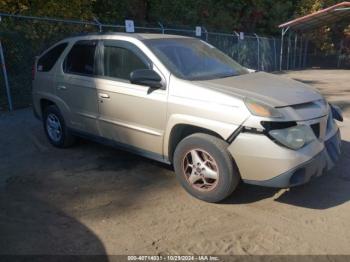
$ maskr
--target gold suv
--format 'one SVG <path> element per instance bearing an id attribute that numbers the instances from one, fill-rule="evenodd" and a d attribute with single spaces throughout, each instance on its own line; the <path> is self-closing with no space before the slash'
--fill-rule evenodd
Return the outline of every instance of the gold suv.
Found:
<path id="1" fill-rule="evenodd" d="M 67 147 L 73 144 L 76 136 L 83 136 L 111 145 L 117 146 L 153 159 L 173 165 L 179 181 L 188 192 L 198 198 L 210 202 L 218 202 L 231 194 L 241 180 L 247 183 L 273 187 L 288 187 L 302 184 L 330 169 L 340 154 L 340 134 L 334 119 L 343 120 L 339 108 L 331 105 L 315 90 L 302 83 L 262 72 L 253 72 L 243 67 L 226 55 L 206 42 L 194 38 L 155 34 L 109 34 L 96 34 L 67 38 L 54 45 L 37 58 L 33 70 L 33 105 L 35 115 L 42 120 L 47 138 L 55 147 Z"/>

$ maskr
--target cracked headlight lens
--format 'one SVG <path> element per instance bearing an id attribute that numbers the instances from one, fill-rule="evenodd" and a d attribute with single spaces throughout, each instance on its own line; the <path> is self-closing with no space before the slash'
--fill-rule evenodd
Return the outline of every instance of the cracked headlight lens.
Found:
<path id="1" fill-rule="evenodd" d="M 309 126 L 303 125 L 299 125 L 284 129 L 278 129 L 269 131 L 269 135 L 275 139 L 276 141 L 285 146 L 291 149 L 297 150 L 310 143 L 316 139 L 316 137 L 312 130 Z"/>

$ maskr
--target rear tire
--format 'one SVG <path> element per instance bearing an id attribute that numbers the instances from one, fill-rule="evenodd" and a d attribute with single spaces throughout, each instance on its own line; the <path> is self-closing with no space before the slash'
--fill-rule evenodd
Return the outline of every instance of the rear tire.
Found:
<path id="1" fill-rule="evenodd" d="M 75 138 L 68 129 L 65 123 L 64 119 L 59 110 L 57 106 L 53 105 L 49 105 L 45 110 L 43 116 L 43 124 L 46 136 L 51 144 L 56 147 L 61 148 L 66 148 L 71 146 L 75 143 Z"/>
<path id="2" fill-rule="evenodd" d="M 233 159 L 227 150 L 228 144 L 224 141 L 216 137 L 209 135 L 200 133 L 196 133 L 185 138 L 180 142 L 176 148 L 173 161 L 176 174 L 178 180 L 188 193 L 199 199 L 208 202 L 218 202 L 230 196 L 240 182 L 240 175 Z"/>

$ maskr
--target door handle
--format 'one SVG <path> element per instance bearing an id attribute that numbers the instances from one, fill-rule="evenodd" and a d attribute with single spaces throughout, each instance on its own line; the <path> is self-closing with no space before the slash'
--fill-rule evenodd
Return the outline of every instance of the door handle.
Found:
<path id="1" fill-rule="evenodd" d="M 99 93 L 99 97 L 103 99 L 107 99 L 111 97 L 107 94 L 101 93 Z"/>
<path id="2" fill-rule="evenodd" d="M 57 85 L 57 90 L 67 90 L 66 86 L 60 85 L 58 87 Z"/>

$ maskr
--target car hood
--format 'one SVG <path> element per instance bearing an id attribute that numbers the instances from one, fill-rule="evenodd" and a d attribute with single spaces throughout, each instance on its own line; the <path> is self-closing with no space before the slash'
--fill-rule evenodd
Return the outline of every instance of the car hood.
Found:
<path id="1" fill-rule="evenodd" d="M 322 99 L 322 96 L 315 90 L 307 85 L 297 81 L 268 73 L 260 72 L 231 77 L 202 81 L 195 81 L 194 83 L 199 86 L 208 89 L 214 90 L 218 92 L 233 96 L 253 98 L 266 103 L 274 107 L 281 107 L 306 103 Z"/>

